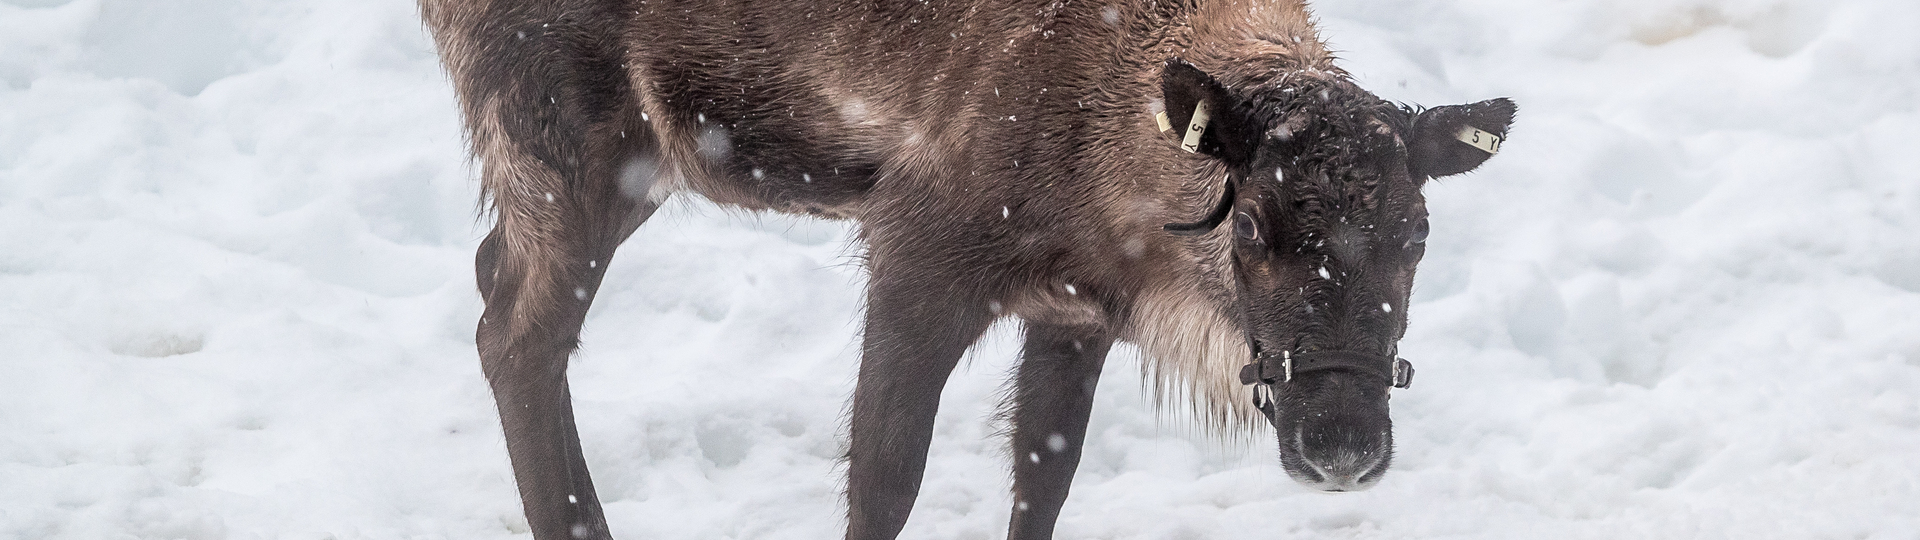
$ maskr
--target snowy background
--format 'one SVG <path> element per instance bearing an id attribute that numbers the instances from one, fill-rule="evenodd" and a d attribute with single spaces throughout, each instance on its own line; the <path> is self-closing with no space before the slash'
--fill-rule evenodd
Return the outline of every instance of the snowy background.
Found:
<path id="1" fill-rule="evenodd" d="M 1324 0 L 1317 5 L 1329 38 L 1361 81 L 1385 98 L 1438 106 L 1509 95 L 1523 106 L 1506 151 L 1479 171 L 1429 188 L 1434 236 L 1420 275 L 1403 352 L 1421 368 L 1418 386 L 1395 394 L 1398 459 L 1383 483 L 1364 494 L 1322 495 L 1288 481 L 1267 444 L 1219 444 L 1155 412 L 1142 396 L 1134 353 L 1120 349 L 1102 383 L 1085 459 L 1060 527 L 1060 538 L 1571 538 L 1920 539 L 1920 33 L 1920 4 L 1909 0 Z M 499 426 L 471 344 L 479 305 L 470 257 L 483 233 L 451 91 L 409 0 L 0 0 L 0 538 L 525 538 Z M 572 371 L 586 451 L 616 536 L 639 539 L 834 539 L 841 526 L 841 418 L 853 379 L 861 279 L 845 225 L 737 212 L 682 199 L 653 219 L 615 258 Z M 977 349 L 949 386 L 910 539 L 990 539 L 1002 536 L 1010 504 L 1004 455 L 989 414 L 1018 344 L 1005 326 Z"/>

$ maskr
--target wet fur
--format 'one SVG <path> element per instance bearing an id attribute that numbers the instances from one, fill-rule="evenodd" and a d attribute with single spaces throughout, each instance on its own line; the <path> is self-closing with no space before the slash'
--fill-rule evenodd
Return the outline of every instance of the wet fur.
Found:
<path id="1" fill-rule="evenodd" d="M 1160 230 L 1212 208 L 1230 167 L 1209 155 L 1185 153 L 1155 126 L 1166 60 L 1181 57 L 1235 89 L 1344 82 L 1300 1 L 1136 2 L 1127 5 L 1045 1 L 775 3 L 738 0 L 421 0 L 421 7 L 459 96 L 495 229 L 483 245 L 475 268 L 488 306 L 479 333 L 482 360 L 503 416 L 522 496 L 537 537 L 559 536 L 571 522 L 604 536 L 565 398 L 564 365 L 609 255 L 666 197 L 684 192 L 736 207 L 858 221 L 871 274 L 866 339 L 852 422 L 857 427 L 882 422 L 893 409 L 871 401 L 938 393 L 952 362 L 897 366 L 914 355 L 956 358 L 996 317 L 1020 317 L 1030 333 L 1025 358 L 1079 358 L 1059 348 L 1068 335 L 1096 344 L 1102 358 L 1110 340 L 1140 344 L 1152 392 L 1163 400 L 1189 402 L 1197 420 L 1217 434 L 1246 434 L 1264 423 L 1235 376 L 1249 356 L 1226 234 L 1179 238 Z M 853 469 L 850 484 L 884 486 L 907 501 L 864 501 L 851 489 L 849 537 L 891 538 L 918 488 L 918 468 L 879 473 Z M 920 335 L 888 327 L 886 317 L 940 322 Z M 889 450 L 856 431 L 851 457 Z M 1043 513 L 1044 528 L 1015 527 L 1016 537 L 1051 534 L 1052 515 Z M 1065 380 L 1081 370 L 1021 375 L 1023 381 Z M 561 493 L 587 501 L 570 507 L 551 502 Z M 926 446 L 905 434 L 887 445 Z M 565 418 L 564 434 L 541 426 Z"/>
<path id="2" fill-rule="evenodd" d="M 972 252 L 965 266 L 1025 270 L 981 288 L 1009 301 L 1010 314 L 1038 320 L 1095 319 L 1143 346 L 1158 396 L 1187 396 L 1210 427 L 1253 426 L 1238 384 L 1224 384 L 1244 361 L 1244 340 L 1220 312 L 1232 291 L 1218 271 L 1218 241 L 1166 238 L 1157 228 L 1208 206 L 1225 170 L 1203 158 L 1179 152 L 1153 125 L 1150 103 L 1157 100 L 1161 62 L 1171 53 L 1224 74 L 1250 72 L 1229 85 L 1258 84 L 1269 71 L 1241 66 L 1299 66 L 1339 75 L 1299 3 L 1219 2 L 1200 7 L 1162 2 L 1159 12 L 1125 5 L 1109 25 L 1100 5 L 1006 7 L 985 3 L 933 8 L 907 1 L 893 11 L 829 2 L 806 8 L 815 18 L 782 13 L 783 8 L 747 2 L 536 2 L 489 17 L 477 3 L 425 0 L 422 6 L 461 92 L 485 194 L 515 250 L 549 262 L 562 210 L 543 198 L 573 196 L 569 180 L 527 162 L 586 160 L 580 155 L 519 155 L 515 139 L 559 139 L 551 148 L 576 149 L 614 129 L 658 140 L 655 200 L 684 191 L 748 209 L 794 212 L 861 221 L 870 242 L 917 235 L 926 214 L 959 215 Z M 729 132 L 732 157 L 719 162 L 701 157 L 699 139 L 715 130 Z M 554 56 L 581 56 L 562 65 L 498 61 L 524 54 L 509 47 L 520 42 Z M 557 117 L 546 123 L 594 126 L 588 138 L 548 126 L 508 126 L 507 117 Z M 522 301 L 514 321 L 539 321 L 556 307 Z M 1056 289 L 1070 280 L 1099 293 L 1099 300 L 1062 298 Z M 1112 269 L 1114 253 L 1139 253 L 1135 263 Z"/>

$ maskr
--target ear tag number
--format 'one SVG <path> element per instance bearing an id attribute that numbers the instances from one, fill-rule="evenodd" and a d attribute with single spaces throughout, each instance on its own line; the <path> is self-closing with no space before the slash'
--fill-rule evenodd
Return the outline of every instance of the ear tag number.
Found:
<path id="1" fill-rule="evenodd" d="M 1497 154 L 1503 141 L 1500 136 L 1469 126 L 1463 126 L 1456 134 L 1457 139 L 1474 147 L 1490 154 Z"/>
<path id="2" fill-rule="evenodd" d="M 1201 139 L 1211 120 L 1207 110 L 1207 100 L 1200 100 L 1196 105 L 1193 115 L 1183 139 L 1182 148 L 1189 153 L 1196 153 Z"/>

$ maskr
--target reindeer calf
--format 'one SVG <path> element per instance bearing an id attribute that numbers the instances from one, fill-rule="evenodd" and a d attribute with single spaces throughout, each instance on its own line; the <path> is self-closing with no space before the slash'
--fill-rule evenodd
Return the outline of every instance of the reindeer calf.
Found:
<path id="1" fill-rule="evenodd" d="M 536 539 L 608 537 L 574 425 L 564 368 L 612 252 L 672 194 L 689 192 L 729 206 L 858 221 L 871 275 L 848 451 L 848 539 L 891 539 L 901 531 L 920 485 L 940 391 L 962 354 L 997 317 L 1020 317 L 1026 339 L 1009 404 L 1016 498 L 1009 538 L 1050 538 L 1078 461 L 1098 374 L 1114 340 L 1139 344 L 1158 394 L 1191 400 L 1198 419 L 1219 431 L 1273 428 L 1284 469 L 1298 481 L 1328 491 L 1365 489 L 1387 471 L 1392 448 L 1387 389 L 1408 384 L 1412 367 L 1396 357 L 1412 280 L 1428 230 L 1421 187 L 1427 179 L 1472 170 L 1497 150 L 1515 111 L 1506 99 L 1420 110 L 1388 103 L 1359 88 L 1335 65 L 1299 0 L 1237 0 L 1074 2 L 1046 0 L 748 2 L 744 0 L 421 0 L 421 8 L 456 88 L 495 224 L 478 251 L 475 270 L 486 307 L 477 332 L 480 357 L 499 409 L 525 511 Z"/>

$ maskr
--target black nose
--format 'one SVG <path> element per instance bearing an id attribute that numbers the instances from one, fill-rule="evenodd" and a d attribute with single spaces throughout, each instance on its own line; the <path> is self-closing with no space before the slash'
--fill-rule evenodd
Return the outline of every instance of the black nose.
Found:
<path id="1" fill-rule="evenodd" d="M 1297 481 L 1319 490 L 1333 492 L 1358 491 L 1368 489 L 1377 482 L 1387 465 L 1390 455 L 1390 441 L 1387 433 L 1370 429 L 1370 423 L 1354 418 L 1333 418 L 1326 421 L 1310 422 L 1298 431 L 1295 443 L 1306 470 L 1288 471 Z"/>

